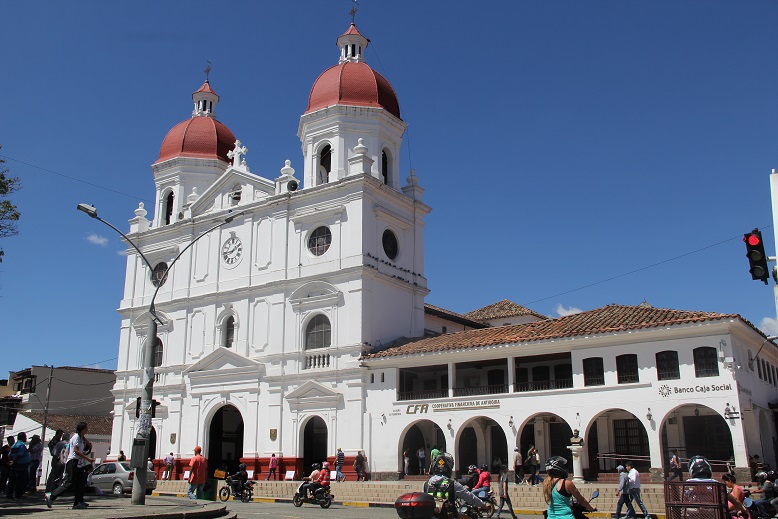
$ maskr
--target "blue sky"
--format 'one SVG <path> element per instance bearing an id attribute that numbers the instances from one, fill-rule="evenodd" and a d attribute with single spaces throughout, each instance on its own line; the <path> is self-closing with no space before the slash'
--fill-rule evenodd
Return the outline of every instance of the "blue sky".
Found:
<path id="1" fill-rule="evenodd" d="M 370 65 L 390 80 L 398 95 L 403 119 L 408 123 L 401 159 L 402 177 L 415 168 L 432 211 L 425 227 L 428 303 L 462 313 L 507 298 L 550 316 L 617 303 L 740 314 L 769 333 L 777 332 L 772 288 L 750 279 L 741 235 L 755 227 L 764 229 L 769 254 L 774 254 L 768 173 L 778 165 L 778 70 L 776 66 L 778 3 L 773 1 L 511 1 L 487 3 L 361 0 L 356 25 L 372 41 L 365 54 Z M 246 160 L 254 173 L 274 179 L 287 158 L 302 171 L 297 127 L 313 81 L 338 59 L 335 39 L 348 28 L 351 3 L 345 0 L 281 2 L 73 2 L 3 1 L 0 153 L 23 184 L 13 198 L 22 212 L 18 236 L 0 241 L 7 255 L 0 267 L 0 342 L 5 353 L 0 373 L 37 364 L 115 366 L 120 322 L 116 311 L 122 294 L 125 263 L 118 234 L 74 209 L 79 201 L 96 205 L 102 217 L 126 231 L 139 200 L 151 207 L 155 190 L 151 168 L 167 130 L 191 115 L 191 93 L 203 83 L 206 60 L 212 61 L 211 84 L 221 98 L 216 114 L 250 150 Z"/>

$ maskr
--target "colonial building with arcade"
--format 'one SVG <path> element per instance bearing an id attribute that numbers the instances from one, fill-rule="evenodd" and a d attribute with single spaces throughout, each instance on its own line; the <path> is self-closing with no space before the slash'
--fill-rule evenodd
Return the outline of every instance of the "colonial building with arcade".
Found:
<path id="1" fill-rule="evenodd" d="M 757 454 L 774 464 L 776 428 L 771 404 L 778 402 L 777 348 L 758 329 L 737 315 L 613 305 L 553 320 L 507 300 L 463 315 L 424 303 L 428 292 L 424 266 L 424 190 L 414 171 L 402 172 L 398 160 L 406 126 L 392 85 L 364 61 L 368 41 L 353 24 L 337 39 L 338 61 L 315 80 L 298 127 L 303 159 L 279 161 L 280 171 L 270 179 L 250 171 L 244 146 L 216 116 L 219 97 L 208 80 L 193 94 L 192 116 L 168 131 L 152 169 L 156 193 L 151 213 L 140 204 L 127 234 L 151 262 L 151 268 L 128 246 L 124 294 L 118 311 L 122 317 L 111 452 L 129 451 L 135 432 L 135 403 L 140 394 L 152 296 L 160 323 L 154 349 L 154 398 L 160 403 L 152 420 L 151 455 L 157 461 L 172 451 L 177 459 L 178 478 L 199 444 L 213 469 L 245 462 L 256 477 L 266 472 L 272 454 L 280 460 L 280 473 L 302 473 L 311 463 L 333 457 L 340 446 L 350 459 L 364 449 L 373 478 L 397 479 L 403 470 L 403 451 L 438 446 L 454 453 L 458 467 L 510 459 L 514 448 L 538 447 L 541 457 L 572 454 L 568 448 L 573 429 L 580 429 L 583 444 L 575 463 L 584 477 L 595 478 L 627 455 L 659 477 L 670 448 L 685 456 L 700 453 L 747 471 L 749 455 Z M 230 219 L 194 243 L 200 234 Z M 410 473 L 420 469 L 414 458 Z"/>

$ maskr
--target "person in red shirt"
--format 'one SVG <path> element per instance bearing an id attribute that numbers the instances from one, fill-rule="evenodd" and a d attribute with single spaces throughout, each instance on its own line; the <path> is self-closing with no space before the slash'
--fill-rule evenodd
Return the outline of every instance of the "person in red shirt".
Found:
<path id="1" fill-rule="evenodd" d="M 474 487 L 471 492 L 475 495 L 482 499 L 486 496 L 490 489 L 491 476 L 488 470 L 488 465 L 483 465 L 480 470 L 478 482 L 475 489 Z"/>
<path id="2" fill-rule="evenodd" d="M 316 492 L 319 488 L 326 487 L 330 486 L 330 463 L 326 461 L 322 463 L 322 468 L 316 481 L 311 483 L 310 486 L 311 495 L 315 496 Z"/>
<path id="3" fill-rule="evenodd" d="M 196 446 L 194 451 L 195 455 L 191 460 L 189 466 L 190 471 L 189 480 L 189 486 L 188 495 L 190 499 L 202 499 L 203 491 L 203 487 L 206 481 L 207 462 L 205 458 L 201 455 L 202 449 L 200 446 Z"/>

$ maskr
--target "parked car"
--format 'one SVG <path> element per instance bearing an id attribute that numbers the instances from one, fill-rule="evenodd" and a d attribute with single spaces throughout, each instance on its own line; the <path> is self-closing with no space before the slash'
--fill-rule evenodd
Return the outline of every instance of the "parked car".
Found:
<path id="1" fill-rule="evenodd" d="M 128 462 L 108 462 L 97 465 L 91 475 L 92 486 L 99 488 L 104 492 L 110 492 L 116 495 L 121 495 L 126 492 L 131 492 L 134 478 L 134 474 Z M 150 470 L 147 472 L 146 493 L 150 493 L 156 488 L 157 484 L 156 476 L 154 472 Z"/>

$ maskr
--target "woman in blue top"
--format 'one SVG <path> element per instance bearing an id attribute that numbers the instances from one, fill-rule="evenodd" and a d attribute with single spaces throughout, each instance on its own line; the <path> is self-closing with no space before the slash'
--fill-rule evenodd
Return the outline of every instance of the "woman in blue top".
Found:
<path id="1" fill-rule="evenodd" d="M 547 515 L 549 519 L 574 519 L 571 501 L 571 497 L 575 497 L 578 503 L 590 512 L 596 511 L 580 493 L 573 482 L 567 480 L 568 472 L 566 466 L 567 460 L 559 456 L 555 456 L 548 459 L 545 466 L 546 470 L 548 476 L 543 480 L 543 495 L 548 507 Z"/>

